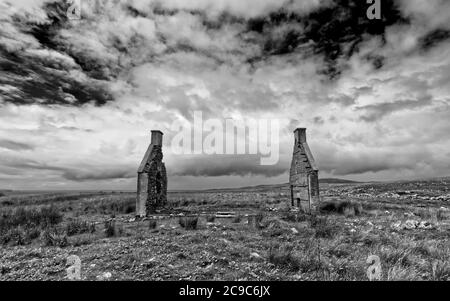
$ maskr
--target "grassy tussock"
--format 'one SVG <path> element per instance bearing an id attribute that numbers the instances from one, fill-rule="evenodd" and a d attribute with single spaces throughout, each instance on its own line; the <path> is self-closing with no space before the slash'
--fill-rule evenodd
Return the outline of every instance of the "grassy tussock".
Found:
<path id="1" fill-rule="evenodd" d="M 323 202 L 319 205 L 319 211 L 323 213 L 335 213 L 342 214 L 348 217 L 358 216 L 363 214 L 363 209 L 362 204 L 350 201 L 340 201 L 335 200 L 331 201 Z"/>
<path id="2" fill-rule="evenodd" d="M 51 247 L 49 246 L 63 248 L 69 245 L 67 235 L 63 232 L 56 230 L 58 229 L 52 228 L 50 228 L 43 231 L 41 236 L 41 240 L 42 240 L 44 246 Z"/>
<path id="3" fill-rule="evenodd" d="M 69 236 L 86 233 L 94 233 L 96 230 L 95 223 L 90 223 L 86 221 L 82 221 L 77 219 L 78 220 L 73 220 L 67 223 L 66 228 L 66 234 Z"/>
<path id="4" fill-rule="evenodd" d="M 340 226 L 326 217 L 320 217 L 313 215 L 311 215 L 309 221 L 310 227 L 314 229 L 315 231 L 315 237 L 318 238 L 323 238 L 330 239 L 336 236 L 340 231 Z"/>
<path id="5" fill-rule="evenodd" d="M 198 225 L 198 217 L 181 217 L 180 216 L 179 221 L 180 226 L 187 230 L 196 230 Z"/>
<path id="6" fill-rule="evenodd" d="M 114 220 L 108 220 L 110 221 L 105 221 L 104 226 L 104 232 L 107 238 L 108 237 L 112 237 L 116 236 L 117 232 Z"/>
<path id="7" fill-rule="evenodd" d="M 8 244 L 17 245 L 27 245 L 40 236 L 42 231 L 55 226 L 62 221 L 63 217 L 55 207 L 51 206 L 49 207 L 42 207 L 39 209 L 27 209 L 20 207 L 14 210 L 2 212 L 0 218 L 0 243 L 4 245 Z"/>
<path id="8" fill-rule="evenodd" d="M 156 228 L 157 226 L 157 221 L 155 219 L 151 219 L 150 221 L 149 219 L 148 225 L 148 229 L 152 230 Z"/>

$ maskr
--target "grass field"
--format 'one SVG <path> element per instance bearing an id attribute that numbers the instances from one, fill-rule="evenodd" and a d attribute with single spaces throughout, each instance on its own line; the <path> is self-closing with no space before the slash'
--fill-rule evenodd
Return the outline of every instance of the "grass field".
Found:
<path id="1" fill-rule="evenodd" d="M 22 192 L 3 191 L 0 201 L 0 280 L 67 280 L 67 256 L 76 255 L 81 258 L 81 277 L 85 280 L 367 280 L 368 255 L 377 255 L 380 259 L 383 280 L 450 280 L 450 179 L 425 181 L 366 184 L 322 185 L 320 211 L 315 217 L 289 208 L 288 189 L 282 185 L 252 189 L 199 192 L 169 192 L 169 206 L 158 214 L 144 219 L 134 219 L 135 194 L 128 192 Z M 219 218 L 214 215 L 221 211 L 234 211 L 236 216 L 230 218 Z"/>

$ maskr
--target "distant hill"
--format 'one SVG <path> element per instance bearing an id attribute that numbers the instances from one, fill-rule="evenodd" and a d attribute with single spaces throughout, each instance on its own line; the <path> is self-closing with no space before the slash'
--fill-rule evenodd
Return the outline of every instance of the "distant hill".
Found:
<path id="1" fill-rule="evenodd" d="M 322 178 L 324 179 L 319 179 L 319 183 L 334 184 L 348 184 L 357 183 L 361 183 L 361 182 L 350 180 L 343 179 L 337 178 Z"/>
<path id="2" fill-rule="evenodd" d="M 257 191 L 261 192 L 266 191 L 281 190 L 285 190 L 289 189 L 289 183 L 284 183 L 282 184 L 271 184 L 263 185 L 249 186 L 234 188 L 218 188 L 214 189 L 198 190 L 201 192 L 236 192 Z M 362 182 L 359 182 L 350 180 L 335 178 L 324 178 L 319 180 L 319 184 L 357 184 Z M 183 192 L 181 191 L 171 191 L 174 192 Z"/>

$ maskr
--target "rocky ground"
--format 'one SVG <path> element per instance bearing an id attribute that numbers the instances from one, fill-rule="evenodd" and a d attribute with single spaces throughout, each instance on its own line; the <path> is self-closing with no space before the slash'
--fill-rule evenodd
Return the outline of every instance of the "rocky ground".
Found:
<path id="1" fill-rule="evenodd" d="M 367 263 L 368 255 L 375 255 L 380 258 L 381 280 L 450 280 L 450 180 L 441 179 L 426 181 L 367 184 L 321 185 L 322 210 L 316 217 L 290 209 L 286 186 L 272 187 L 266 191 L 246 191 L 182 192 L 169 194 L 170 208 L 146 219 L 134 219 L 134 194 L 113 192 L 8 194 L 0 198 L 2 223 L 0 255 L 0 280 L 67 280 L 68 256 L 77 255 L 81 261 L 81 279 L 86 280 L 368 280 L 367 272 L 372 263 Z M 35 232 L 25 225 L 20 225 L 13 229 L 7 229 L 6 217 L 22 207 L 31 210 L 51 205 L 63 216 L 50 229 L 36 227 Z M 179 219 L 188 216 L 198 218 L 196 227 L 188 230 L 180 226 Z M 219 211 L 227 211 L 230 217 L 220 217 Z"/>

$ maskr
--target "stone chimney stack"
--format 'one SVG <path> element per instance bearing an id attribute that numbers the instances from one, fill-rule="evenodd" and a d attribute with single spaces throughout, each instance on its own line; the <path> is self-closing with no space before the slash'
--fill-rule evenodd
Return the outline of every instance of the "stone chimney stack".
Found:
<path id="1" fill-rule="evenodd" d="M 305 143 L 306 141 L 306 128 L 298 128 L 294 131 L 295 139 L 295 140 L 301 143 Z"/>
<path id="2" fill-rule="evenodd" d="M 163 133 L 161 131 L 157 130 L 152 130 L 151 133 L 151 144 L 155 146 L 162 146 L 162 139 Z"/>
<path id="3" fill-rule="evenodd" d="M 164 207 L 167 202 L 167 176 L 164 162 L 162 162 L 163 157 L 162 148 L 162 139 L 163 133 L 158 130 L 151 130 L 151 141 L 138 169 L 137 190 L 136 205 L 136 216 L 143 217 L 155 212 L 158 207 Z"/>

